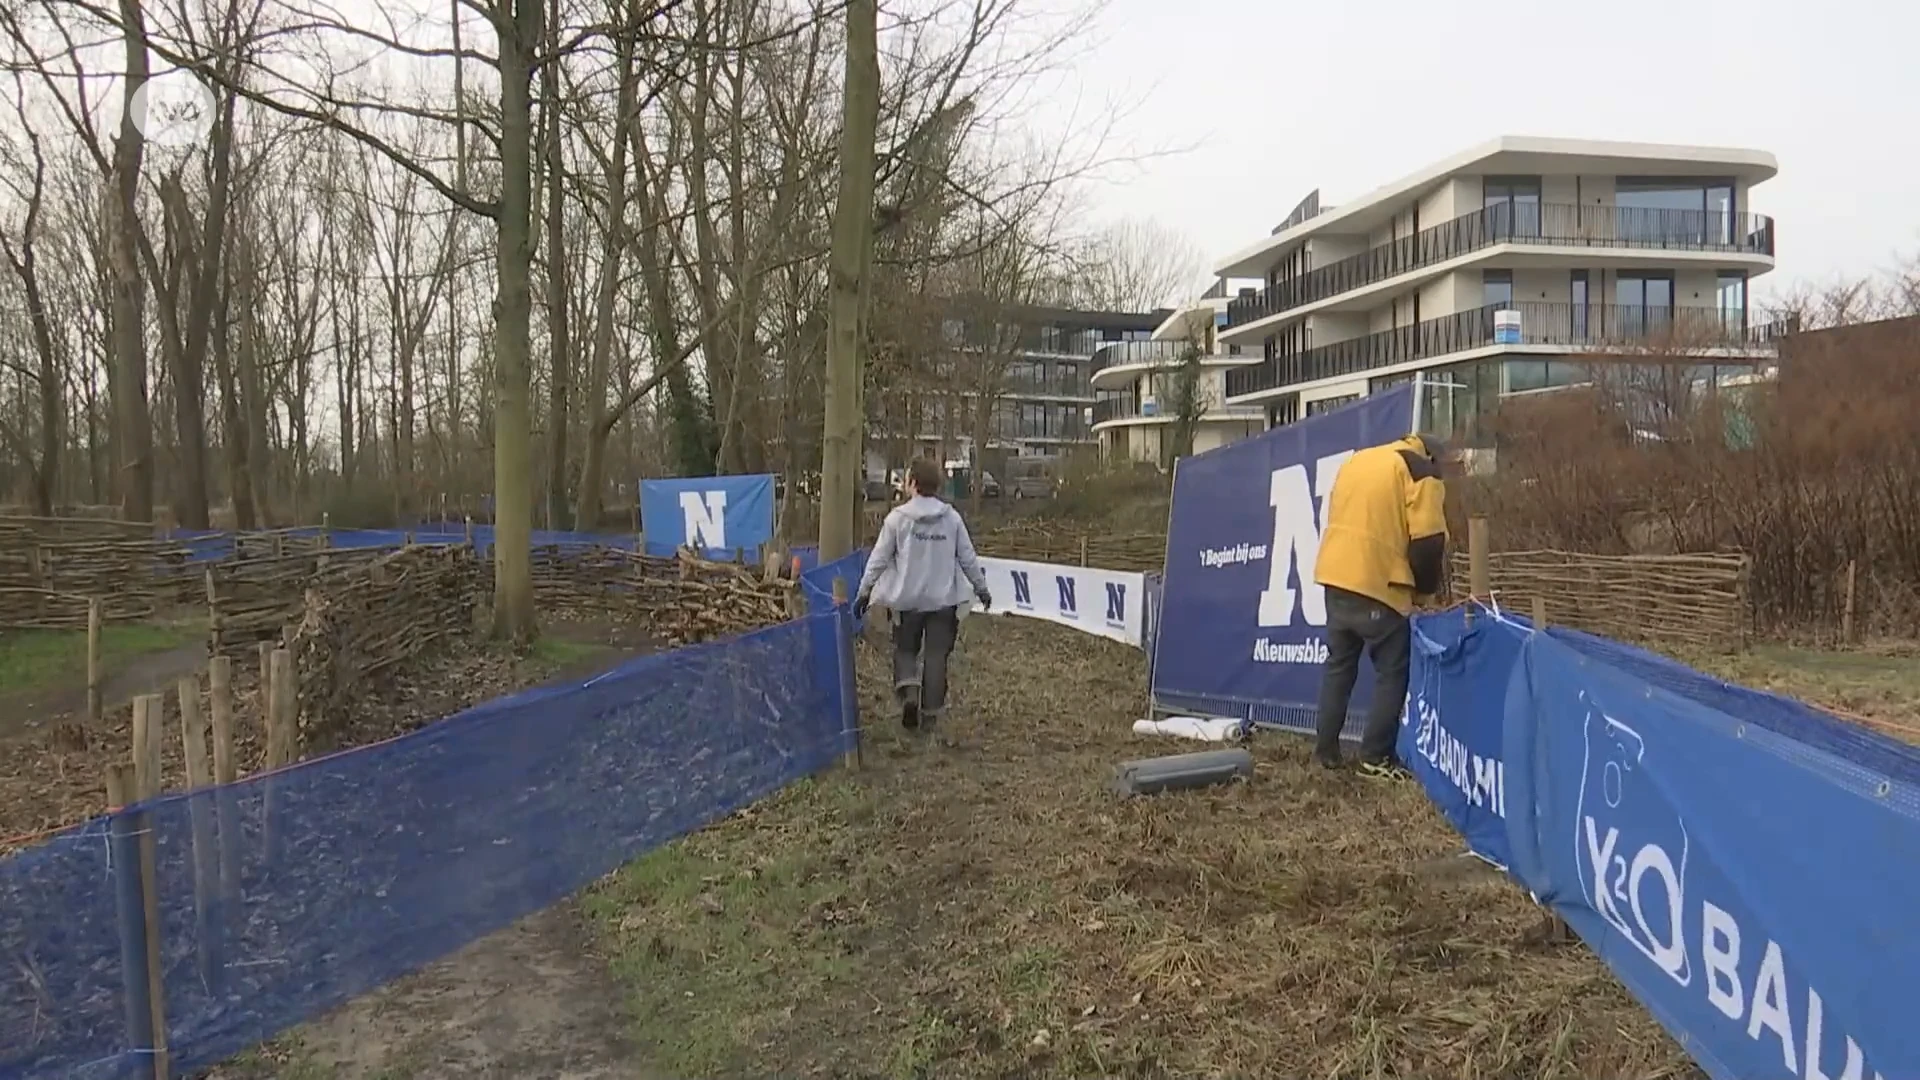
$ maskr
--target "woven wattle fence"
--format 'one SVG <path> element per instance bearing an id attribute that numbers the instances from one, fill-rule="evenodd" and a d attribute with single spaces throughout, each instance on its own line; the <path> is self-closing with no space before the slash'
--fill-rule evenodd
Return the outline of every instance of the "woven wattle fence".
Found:
<path id="1" fill-rule="evenodd" d="M 1643 556 L 1620 556 L 1542 550 L 1490 553 L 1488 564 L 1495 603 L 1528 615 L 1536 599 L 1544 601 L 1552 622 L 1599 635 L 1635 642 L 1685 645 L 1713 649 L 1738 649 L 1747 642 L 1749 620 L 1748 559 L 1739 553 Z M 1468 555 L 1457 551 L 1453 557 L 1453 582 L 1457 592 L 1468 582 Z"/>

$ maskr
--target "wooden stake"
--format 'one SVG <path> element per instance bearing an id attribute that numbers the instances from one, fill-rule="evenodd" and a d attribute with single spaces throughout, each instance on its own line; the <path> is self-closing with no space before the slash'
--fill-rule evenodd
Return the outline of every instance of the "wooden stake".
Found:
<path id="1" fill-rule="evenodd" d="M 98 598 L 90 598 L 88 610 L 87 643 L 87 718 L 90 725 L 98 725 L 102 718 L 103 709 L 102 694 L 102 614 L 101 603 Z"/>
<path id="2" fill-rule="evenodd" d="M 863 766 L 863 752 L 858 713 L 857 690 L 854 671 L 852 617 L 847 608 L 849 597 L 848 583 L 845 578 L 836 576 L 832 583 L 832 595 L 836 616 L 840 622 L 836 629 L 836 647 L 840 687 L 843 700 L 843 721 L 851 736 L 852 744 L 843 761 L 848 768 L 858 769 Z"/>
<path id="3" fill-rule="evenodd" d="M 132 758 L 135 775 L 135 802 L 157 795 L 160 789 L 158 774 L 159 764 L 157 729 L 159 723 L 158 710 L 154 706 L 157 699 L 151 695 L 141 695 L 134 698 L 132 716 Z"/>
<path id="4" fill-rule="evenodd" d="M 166 1022 L 160 922 L 157 892 L 157 848 L 152 815 L 144 812 L 140 817 L 139 866 L 145 930 L 154 1058 L 153 1074 L 156 1080 L 166 1080 L 170 1073 Z M 135 778 L 140 800 L 152 799 L 161 793 L 159 728 L 161 723 L 163 700 L 159 695 L 144 695 L 134 700 Z"/>
<path id="5" fill-rule="evenodd" d="M 1079 565 L 1085 567 L 1089 565 L 1089 539 L 1087 535 L 1083 534 L 1080 538 L 1079 545 Z"/>
<path id="6" fill-rule="evenodd" d="M 115 762 L 107 767 L 106 781 L 109 819 L 109 836 L 116 907 L 128 1045 L 139 1049 L 153 1046 L 153 1012 L 150 974 L 147 966 L 146 921 L 140 848 L 145 814 L 122 812 L 139 797 L 131 766 Z"/>
<path id="7" fill-rule="evenodd" d="M 1538 632 L 1544 632 L 1548 627 L 1546 602 L 1544 598 L 1536 595 L 1533 599 L 1532 610 L 1534 628 Z"/>
<path id="8" fill-rule="evenodd" d="M 236 924 L 240 903 L 240 845 L 242 826 L 237 800 L 229 786 L 238 778 L 232 717 L 231 658 L 221 655 L 212 658 L 209 664 L 209 690 L 214 780 L 221 788 L 217 801 L 220 845 L 219 866 L 222 923 L 221 934 Z"/>
<path id="9" fill-rule="evenodd" d="M 1842 629 L 1843 642 L 1848 645 L 1855 644 L 1856 586 L 1857 561 L 1850 559 L 1847 566 Z"/>
<path id="10" fill-rule="evenodd" d="M 209 614 L 209 634 L 212 652 L 217 654 L 222 650 L 221 628 L 216 585 L 213 570 L 209 568 L 203 572 L 206 598 Z"/>
<path id="11" fill-rule="evenodd" d="M 232 723 L 231 658 L 222 655 L 213 657 L 209 663 L 209 691 L 211 722 L 213 772 L 214 781 L 219 784 L 233 783 L 238 777 L 234 754 L 234 735 Z"/>
<path id="12" fill-rule="evenodd" d="M 292 671 L 292 657 L 290 651 L 281 647 L 270 652 L 271 685 L 267 701 L 267 768 L 274 769 L 290 764 L 294 757 L 295 686 Z"/>
<path id="13" fill-rule="evenodd" d="M 193 866 L 196 942 L 200 976 L 205 983 L 213 984 L 217 972 L 210 914 L 215 905 L 218 885 L 218 855 L 215 843 L 215 822 L 213 809 L 206 796 L 190 800 L 189 812 L 193 845 Z M 191 792 L 210 788 L 214 776 L 208 762 L 207 726 L 200 708 L 198 677 L 188 675 L 177 682 L 187 788 Z"/>
<path id="14" fill-rule="evenodd" d="M 1489 557 L 1490 553 L 1490 529 L 1488 519 L 1483 516 L 1475 516 L 1469 519 L 1469 566 L 1470 590 L 1473 598 L 1484 603 L 1490 598 L 1491 589 Z"/>

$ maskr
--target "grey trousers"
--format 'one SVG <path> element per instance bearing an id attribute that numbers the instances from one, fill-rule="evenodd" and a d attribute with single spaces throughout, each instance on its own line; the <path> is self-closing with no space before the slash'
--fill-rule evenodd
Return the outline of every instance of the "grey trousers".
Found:
<path id="1" fill-rule="evenodd" d="M 928 611 L 900 611 L 894 613 L 893 640 L 893 670 L 896 695 L 904 701 L 917 687 L 921 714 L 937 717 L 943 713 L 946 703 L 948 664 L 958 633 L 958 608 L 950 607 Z"/>
<path id="2" fill-rule="evenodd" d="M 1345 723 L 1363 649 L 1372 657 L 1376 681 L 1367 710 L 1360 750 L 1361 760 L 1383 762 L 1393 758 L 1399 717 L 1404 705 L 1409 679 L 1411 636 L 1410 620 L 1392 608 L 1362 595 L 1331 587 L 1325 589 L 1328 619 L 1326 641 L 1328 651 L 1318 703 L 1316 754 L 1326 761 L 1339 757 L 1339 738 Z"/>

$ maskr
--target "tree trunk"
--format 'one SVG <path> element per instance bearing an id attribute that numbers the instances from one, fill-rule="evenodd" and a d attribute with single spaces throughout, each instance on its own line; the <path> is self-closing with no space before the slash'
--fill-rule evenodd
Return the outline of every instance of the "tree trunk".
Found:
<path id="1" fill-rule="evenodd" d="M 495 589 L 494 636 L 526 643 L 537 633 L 530 559 L 532 502 L 530 451 L 531 115 L 531 55 L 540 40 L 541 0 L 515 0 L 496 9 L 499 35 L 501 188 L 497 223 L 495 326 Z"/>
<path id="2" fill-rule="evenodd" d="M 613 340 L 615 305 L 619 297 L 620 273 L 626 238 L 627 170 L 628 126 L 634 123 L 638 85 L 634 75 L 634 29 L 629 8 L 629 25 L 622 27 L 615 43 L 619 75 L 614 134 L 606 171 L 607 223 L 595 296 L 595 310 L 588 380 L 589 414 L 574 529 L 581 531 L 596 529 L 601 519 L 606 450 L 611 430 L 608 415 L 607 388 Z"/>
<path id="3" fill-rule="evenodd" d="M 561 528 L 567 520 L 567 454 L 572 362 L 569 317 L 570 300 L 569 277 L 565 243 L 565 190 L 558 62 L 551 59 L 542 69 L 542 117 L 546 127 L 545 143 L 547 199 L 547 296 L 550 357 L 548 436 L 547 520 L 550 528 Z M 558 0 L 553 0 L 552 22 L 558 25 Z M 558 47 L 549 34 L 548 49 Z"/>
<path id="4" fill-rule="evenodd" d="M 821 561 L 832 561 L 851 553 L 861 420 L 858 410 L 863 371 L 862 298 L 870 261 L 875 175 L 875 146 L 880 88 L 875 0 L 848 0 L 846 11 L 847 46 L 838 203 L 833 224 L 829 280 L 829 336 L 826 372 L 826 413 L 823 426 L 820 551 Z"/>
<path id="5" fill-rule="evenodd" d="M 134 122 L 136 95 L 150 76 L 141 0 L 119 0 L 127 77 L 123 84 L 122 117 L 113 153 L 104 215 L 112 286 L 111 316 L 114 356 L 110 381 L 114 420 L 113 444 L 118 472 L 117 489 L 124 519 L 145 522 L 154 520 L 152 434 L 148 412 L 143 280 L 138 253 L 138 186 L 145 139 Z"/>

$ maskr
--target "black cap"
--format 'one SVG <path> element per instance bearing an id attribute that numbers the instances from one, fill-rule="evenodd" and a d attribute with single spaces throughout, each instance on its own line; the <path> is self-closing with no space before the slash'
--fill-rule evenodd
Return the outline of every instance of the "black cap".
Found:
<path id="1" fill-rule="evenodd" d="M 1426 433 L 1421 433 L 1416 436 L 1424 446 L 1428 457 L 1437 463 L 1445 461 L 1448 454 L 1449 448 L 1444 439 L 1437 435 Z"/>

